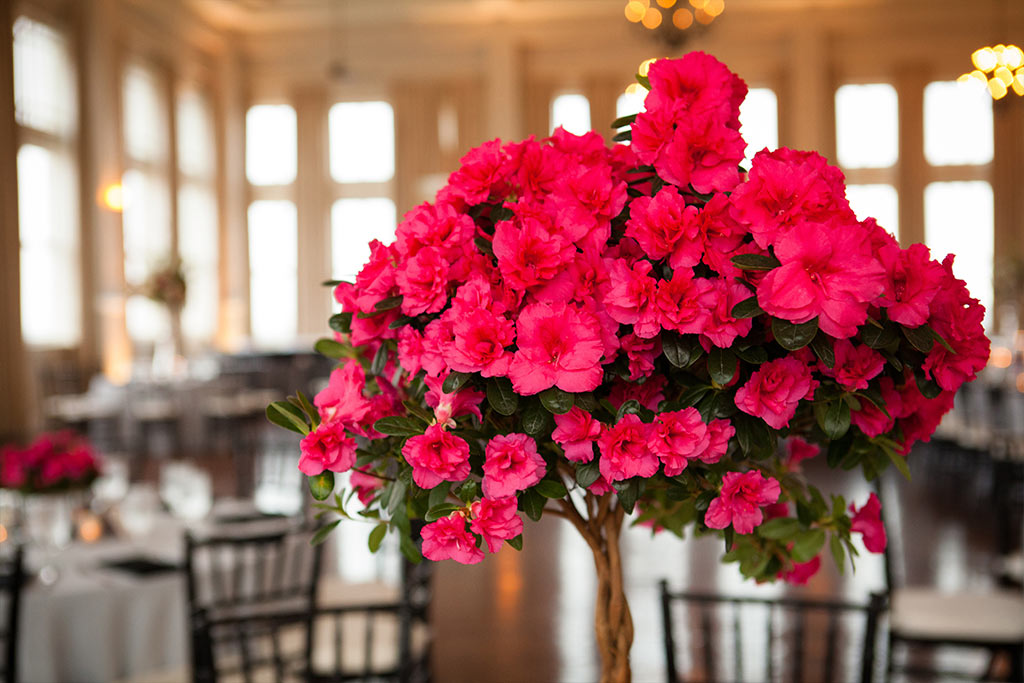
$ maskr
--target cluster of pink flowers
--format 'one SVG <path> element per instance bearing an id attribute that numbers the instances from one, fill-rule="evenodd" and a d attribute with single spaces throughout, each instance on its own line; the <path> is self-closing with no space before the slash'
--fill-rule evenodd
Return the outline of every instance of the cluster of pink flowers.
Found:
<path id="1" fill-rule="evenodd" d="M 100 474 L 100 462 L 98 457 L 85 439 L 71 431 L 61 431 L 41 435 L 27 447 L 21 448 L 10 445 L 0 448 L 0 488 L 20 490 L 27 493 L 34 493 L 87 487 Z"/>
<path id="2" fill-rule="evenodd" d="M 434 202 L 416 207 L 401 220 L 394 243 L 371 242 L 371 257 L 353 283 L 339 283 L 333 293 L 343 309 L 339 340 L 356 347 L 315 400 L 317 417 L 302 443 L 300 469 L 308 475 L 357 469 L 360 498 L 369 502 L 405 469 L 420 491 L 478 481 L 481 499 L 465 501 L 422 531 L 427 558 L 475 562 L 521 532 L 522 497 L 546 480 L 611 496 L 636 479 L 654 479 L 716 493 L 700 524 L 751 536 L 764 518 L 761 508 L 792 498 L 776 478 L 818 452 L 818 444 L 843 437 L 905 454 L 916 440 L 927 440 L 963 382 L 971 380 L 988 359 L 982 308 L 953 273 L 951 256 L 939 263 L 922 244 L 905 249 L 872 219 L 858 220 L 847 202 L 842 174 L 817 153 L 781 149 L 756 153 L 748 173 L 739 169 L 745 150 L 737 114 L 747 86 L 721 63 L 702 52 L 651 64 L 645 109 L 631 125 L 632 144 L 608 147 L 596 132 L 578 136 L 559 129 L 548 139 L 509 143 L 493 140 L 469 152 Z M 786 457 L 751 459 L 749 442 L 791 436 Z M 854 524 L 871 550 L 885 544 L 870 518 L 875 499 L 856 513 Z M 400 436 L 389 456 L 360 456 L 363 445 Z M 381 418 L 413 420 L 413 432 L 387 431 Z M 781 571 L 803 577 L 811 563 Z M 640 497 L 641 509 L 656 509 L 658 500 Z M 363 368 L 371 357 L 376 367 L 372 383 Z"/>

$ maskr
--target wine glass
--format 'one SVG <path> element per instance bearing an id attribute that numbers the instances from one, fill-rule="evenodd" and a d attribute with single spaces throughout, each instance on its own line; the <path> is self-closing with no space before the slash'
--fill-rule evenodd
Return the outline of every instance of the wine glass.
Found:
<path id="1" fill-rule="evenodd" d="M 160 474 L 160 496 L 167 505 L 174 516 L 188 523 L 195 523 L 206 517 L 212 506 L 212 482 L 208 473 L 193 465 L 183 462 L 168 462 L 162 468 Z"/>
<path id="2" fill-rule="evenodd" d="M 43 565 L 38 574 L 40 581 L 45 585 L 52 585 L 59 577 L 59 572 L 55 562 L 60 551 L 70 543 L 72 536 L 72 502 L 68 496 L 57 494 L 49 495 L 27 495 L 24 500 L 24 528 L 29 541 L 41 550 L 43 557 Z"/>

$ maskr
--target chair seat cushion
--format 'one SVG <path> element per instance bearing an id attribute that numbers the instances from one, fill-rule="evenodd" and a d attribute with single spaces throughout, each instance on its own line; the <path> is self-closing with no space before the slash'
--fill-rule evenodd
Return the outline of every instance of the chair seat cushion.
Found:
<path id="1" fill-rule="evenodd" d="M 997 590 L 986 592 L 964 593 L 945 593 L 929 588 L 902 588 L 891 591 L 890 626 L 894 635 L 905 638 L 934 641 L 988 644 L 1014 644 L 1024 642 L 1024 594 L 1014 591 Z"/>

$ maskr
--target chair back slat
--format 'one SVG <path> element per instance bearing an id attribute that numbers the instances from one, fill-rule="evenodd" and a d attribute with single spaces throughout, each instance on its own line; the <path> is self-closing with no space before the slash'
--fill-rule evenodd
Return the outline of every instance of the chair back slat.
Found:
<path id="1" fill-rule="evenodd" d="M 18 659 L 17 655 L 22 591 L 25 582 L 24 561 L 24 548 L 20 544 L 15 546 L 12 554 L 0 563 L 0 593 L 5 608 L 0 617 L 0 637 L 3 641 L 3 663 L 0 669 L 0 679 L 5 683 L 12 683 L 17 680 Z"/>
<path id="2" fill-rule="evenodd" d="M 878 619 L 884 608 L 884 599 L 875 595 L 865 604 L 833 600 L 779 598 L 773 599 L 737 597 L 669 591 L 666 582 L 660 582 L 667 681 L 788 681 L 872 682 Z M 686 614 L 696 614 L 699 625 L 696 633 L 678 632 L 676 624 L 686 624 Z"/>

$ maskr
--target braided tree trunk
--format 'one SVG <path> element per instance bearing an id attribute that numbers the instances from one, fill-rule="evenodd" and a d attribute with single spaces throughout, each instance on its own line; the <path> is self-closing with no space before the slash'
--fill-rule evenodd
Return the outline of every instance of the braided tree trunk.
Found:
<path id="1" fill-rule="evenodd" d="M 587 542 L 593 553 L 598 579 L 595 612 L 595 632 L 597 645 L 601 660 L 601 683 L 631 683 L 629 654 L 633 638 L 633 624 L 624 589 L 622 558 L 620 550 L 620 538 L 625 512 L 610 493 L 599 498 L 588 492 L 585 497 L 586 511 L 582 514 L 572 502 L 566 498 L 560 501 L 564 516 L 572 523 Z"/>

